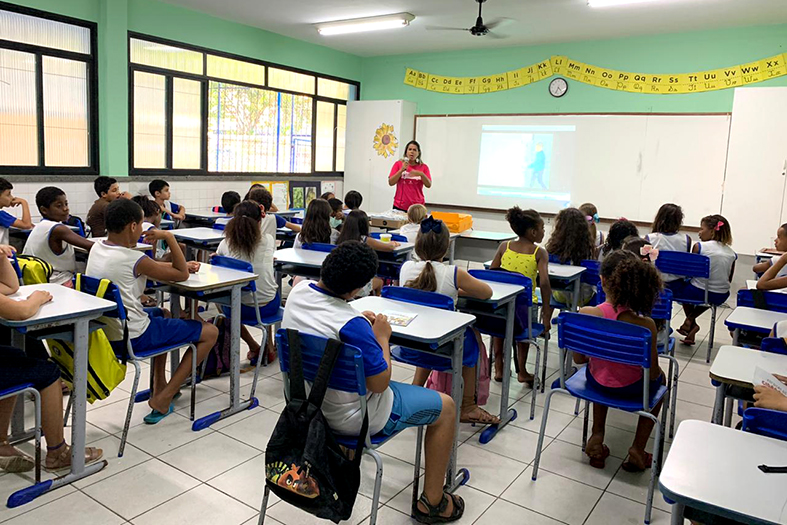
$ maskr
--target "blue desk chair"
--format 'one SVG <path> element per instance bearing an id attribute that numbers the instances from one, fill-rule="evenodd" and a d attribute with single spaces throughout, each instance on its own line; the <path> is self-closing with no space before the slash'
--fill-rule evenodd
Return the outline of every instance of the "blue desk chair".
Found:
<path id="1" fill-rule="evenodd" d="M 32 383 L 25 383 L 8 388 L 0 391 L 0 401 L 7 398 L 19 396 L 18 402 L 24 403 L 25 394 L 32 394 L 34 402 L 35 424 L 34 430 L 35 450 L 35 483 L 29 488 L 31 489 L 41 482 L 41 401 L 39 392 L 34 387 Z M 9 497 L 8 506 L 12 508 L 16 506 Z M 21 497 L 22 501 L 17 504 L 19 505 L 23 504 L 30 500 Z"/>
<path id="2" fill-rule="evenodd" d="M 288 219 L 288 223 L 289 222 L 293 224 L 303 224 L 303 218 L 293 216 Z"/>
<path id="3" fill-rule="evenodd" d="M 320 251 L 330 253 L 336 246 L 332 244 L 326 243 L 303 243 L 300 249 L 316 251 Z"/>
<path id="4" fill-rule="evenodd" d="M 743 423 L 742 430 L 772 438 L 787 441 L 787 412 L 760 408 L 748 408 L 743 413 Z"/>
<path id="5" fill-rule="evenodd" d="M 125 335 L 125 347 L 122 352 L 115 349 L 116 358 L 132 363 L 135 370 L 134 380 L 129 400 L 129 404 L 119 447 L 118 457 L 122 457 L 126 443 L 130 423 L 133 411 L 134 404 L 143 400 L 137 396 L 141 368 L 139 362 L 186 347 L 192 350 L 191 402 L 190 409 L 190 419 L 194 421 L 195 409 L 195 399 L 197 356 L 195 342 L 172 346 L 158 348 L 139 353 L 135 353 L 130 339 Z M 105 313 L 103 317 L 120 320 L 123 333 L 128 335 L 127 318 L 126 311 L 118 288 L 111 282 L 104 295 L 104 299 L 114 302 L 117 307 L 113 310 Z M 102 280 L 79 274 L 73 279 L 76 284 L 77 279 L 81 279 L 81 291 L 95 296 Z"/>
<path id="6" fill-rule="evenodd" d="M 589 284 L 595 288 L 600 282 L 600 262 L 595 260 L 583 260 L 579 265 L 587 269 L 580 275 L 580 283 L 585 284 Z M 568 303 L 562 303 L 551 297 L 549 299 L 551 308 L 563 311 L 570 309 L 571 305 Z M 552 286 L 552 291 L 559 291 L 569 295 L 573 295 L 573 287 Z M 580 303 L 578 307 L 587 306 L 594 306 L 604 301 L 600 301 L 594 296 L 584 305 Z M 555 255 L 549 254 L 548 263 L 563 265 L 568 263 L 561 262 Z M 550 278 L 551 282 L 560 281 L 560 279 Z M 542 296 L 542 303 L 545 301 Z"/>
<path id="7" fill-rule="evenodd" d="M 516 343 L 525 343 L 532 344 L 536 347 L 534 383 L 532 395 L 531 413 L 530 418 L 534 418 L 536 394 L 540 383 L 540 389 L 543 394 L 545 387 L 548 351 L 548 329 L 542 324 L 532 322 L 532 309 L 538 306 L 533 303 L 532 292 L 532 283 L 530 279 L 518 273 L 498 270 L 486 270 L 474 269 L 469 271 L 470 275 L 481 280 L 511 284 L 522 286 L 525 290 L 516 297 L 516 309 L 527 308 L 527 326 L 522 328 L 519 333 L 514 333 L 514 343 L 513 347 L 516 364 Z M 481 316 L 477 321 L 475 326 L 481 333 L 494 337 L 505 338 L 505 322 L 497 318 Z M 543 337 L 544 341 L 544 350 L 543 361 L 541 361 L 541 348 L 536 338 Z M 541 363 L 541 377 L 538 379 L 538 371 Z M 524 362 L 517 366 L 525 366 Z"/>
<path id="8" fill-rule="evenodd" d="M 644 378 L 648 378 L 651 365 L 651 332 L 646 328 L 628 323 L 583 314 L 563 312 L 558 319 L 558 343 L 562 364 L 565 351 L 576 352 L 591 357 L 642 367 Z M 610 397 L 587 386 L 587 366 L 580 368 L 572 377 L 566 378 L 566 370 L 561 366 L 559 379 L 555 381 L 546 399 L 533 469 L 532 479 L 536 481 L 552 395 L 556 393 L 567 394 L 586 401 L 601 404 L 654 420 L 656 431 L 654 452 L 644 520 L 646 524 L 650 523 L 655 480 L 659 469 L 662 444 L 662 423 L 650 412 L 668 393 L 667 387 L 662 385 L 654 392 L 650 392 L 648 380 L 643 381 L 642 399 Z M 583 451 L 586 444 L 583 437 Z M 667 399 L 664 409 L 669 404 Z"/>
<path id="9" fill-rule="evenodd" d="M 226 226 L 230 221 L 233 217 L 226 217 L 222 218 L 217 218 L 214 222 L 212 226 L 213 229 L 223 231 L 225 230 Z"/>
<path id="10" fill-rule="evenodd" d="M 783 355 L 787 355 L 787 347 L 784 343 L 782 338 L 772 337 L 768 337 L 764 339 L 763 338 L 760 348 L 762 351 L 774 353 Z"/>
<path id="11" fill-rule="evenodd" d="M 768 291 L 743 289 L 738 291 L 737 298 L 737 306 L 765 309 L 776 312 L 787 313 L 787 293 Z M 755 294 L 758 296 L 755 300 Z"/>
<path id="12" fill-rule="evenodd" d="M 675 302 L 709 307 L 711 311 L 711 324 L 708 339 L 706 362 L 709 363 L 713 346 L 716 320 L 717 304 L 709 303 L 708 282 L 710 271 L 710 258 L 704 255 L 666 250 L 659 253 L 659 257 L 655 260 L 655 265 L 660 272 L 680 276 L 686 278 L 695 278 L 706 279 L 703 301 L 699 301 L 689 298 L 677 296 L 672 297 Z"/>
<path id="13" fill-rule="evenodd" d="M 596 260 L 584 260 L 579 264 L 587 270 L 581 274 L 580 281 L 581 283 L 590 285 L 594 288 L 600 287 L 600 261 Z M 587 306 L 595 306 L 600 303 L 597 295 L 596 295 L 588 302 Z"/>
<path id="14" fill-rule="evenodd" d="M 402 235 L 396 234 L 391 233 L 391 240 L 397 242 L 408 242 L 406 237 Z M 383 232 L 371 232 L 369 237 L 379 240 Z"/>
<path id="15" fill-rule="evenodd" d="M 367 416 L 366 387 L 366 380 L 361 349 L 343 343 L 332 371 L 328 386 L 331 389 L 358 395 L 363 416 Z M 314 382 L 328 339 L 314 335 L 299 333 L 301 348 L 301 357 L 304 381 Z M 363 452 L 372 457 L 376 464 L 376 472 L 369 525 L 376 525 L 383 471 L 382 456 L 375 450 L 395 436 L 372 435 L 367 431 Z M 287 330 L 279 329 L 276 339 L 279 352 L 279 363 L 282 372 L 286 399 L 290 400 L 290 348 Z M 416 450 L 413 496 L 414 500 L 417 496 L 420 472 L 420 462 L 423 427 L 418 427 L 418 440 Z M 333 435 L 340 445 L 353 449 L 357 446 L 358 436 Z M 264 523 L 270 490 L 266 482 L 259 520 L 260 525 Z"/>
<path id="16" fill-rule="evenodd" d="M 254 380 L 252 384 L 250 398 L 254 397 L 258 378 L 260 363 L 264 363 L 267 367 L 267 353 L 265 349 L 267 341 L 269 327 L 278 325 L 282 321 L 284 309 L 280 307 L 275 314 L 264 318 L 260 314 L 258 300 L 256 294 L 256 281 L 251 281 L 241 289 L 242 293 L 251 294 L 254 300 L 254 307 L 256 314 L 256 320 L 252 322 L 241 320 L 244 325 L 260 328 L 262 332 L 261 347 L 260 354 L 255 364 L 255 369 Z M 255 273 L 251 263 L 229 257 L 214 255 L 211 259 L 211 264 L 216 266 L 243 271 L 249 273 Z M 229 311 L 229 297 L 225 300 L 217 300 L 216 302 L 223 305 L 224 314 L 216 317 L 228 317 Z"/>

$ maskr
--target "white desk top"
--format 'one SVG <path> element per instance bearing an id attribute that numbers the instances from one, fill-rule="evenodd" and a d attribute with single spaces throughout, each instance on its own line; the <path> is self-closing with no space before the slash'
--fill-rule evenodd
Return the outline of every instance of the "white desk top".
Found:
<path id="1" fill-rule="evenodd" d="M 210 219 L 223 218 L 228 217 L 226 213 L 219 212 L 215 212 L 212 210 L 199 210 L 197 211 L 188 211 L 186 214 L 187 217 L 193 217 L 203 219 Z"/>
<path id="2" fill-rule="evenodd" d="M 724 321 L 727 326 L 731 328 L 748 328 L 757 330 L 763 332 L 769 332 L 777 322 L 787 320 L 787 314 L 748 307 L 736 307 L 730 315 Z"/>
<path id="3" fill-rule="evenodd" d="M 31 231 L 32 233 L 32 228 L 30 229 L 23 229 L 12 226 L 8 229 L 14 233 L 21 232 L 29 234 Z M 71 230 L 75 232 L 79 232 L 79 228 L 77 226 L 69 225 L 63 224 L 67 226 L 71 229 Z"/>
<path id="4" fill-rule="evenodd" d="M 572 280 L 580 276 L 586 269 L 585 267 L 581 266 L 561 265 L 561 264 L 548 263 L 548 273 L 551 278 Z"/>
<path id="5" fill-rule="evenodd" d="M 461 235 L 463 234 L 461 233 L 449 232 L 449 238 L 452 240 Z M 395 230 L 391 230 L 389 233 L 401 235 L 399 228 Z"/>
<path id="6" fill-rule="evenodd" d="M 476 302 L 501 303 L 515 296 L 524 291 L 524 287 L 519 285 L 483 280 L 482 281 L 489 285 L 492 289 L 493 294 L 490 299 L 482 301 L 481 300 L 464 296 L 459 296 L 462 298 L 467 300 Z"/>
<path id="7" fill-rule="evenodd" d="M 196 242 L 220 242 L 224 237 L 224 231 L 211 228 L 201 227 L 196 227 L 194 228 L 189 228 L 173 230 L 173 233 L 177 240 Z"/>
<path id="8" fill-rule="evenodd" d="M 272 213 L 279 216 L 287 218 L 288 217 L 292 217 L 301 213 L 305 211 L 302 209 L 288 209 L 286 210 L 280 210 Z"/>
<path id="9" fill-rule="evenodd" d="M 144 252 L 147 251 L 152 250 L 155 248 L 151 245 L 138 242 L 136 246 L 132 250 Z M 107 237 L 99 237 L 95 238 L 88 239 L 95 243 L 99 243 L 107 240 Z M 86 253 L 86 250 L 75 246 L 75 250 L 81 252 Z"/>
<path id="10" fill-rule="evenodd" d="M 274 253 L 274 263 L 293 264 L 306 267 L 317 268 L 321 268 L 323 262 L 329 252 L 291 248 L 276 250 Z"/>
<path id="11" fill-rule="evenodd" d="M 729 345 L 724 345 L 720 349 L 710 368 L 710 378 L 725 383 L 751 388 L 756 365 L 773 374 L 787 375 L 787 356 L 768 352 Z"/>
<path id="12" fill-rule="evenodd" d="M 174 227 L 175 222 L 173 220 L 165 219 L 161 219 L 160 224 L 160 228 L 163 229 L 173 229 Z"/>
<path id="13" fill-rule="evenodd" d="M 201 263 L 199 272 L 190 275 L 186 281 L 174 282 L 161 281 L 163 283 L 182 290 L 195 292 L 206 291 L 249 282 L 258 278 L 257 274 L 249 273 L 237 270 L 215 266 L 205 263 Z"/>
<path id="14" fill-rule="evenodd" d="M 393 334 L 411 340 L 426 343 L 433 343 L 441 341 L 447 336 L 461 330 L 475 322 L 475 317 L 464 313 L 434 308 L 373 296 L 369 296 L 349 303 L 358 311 L 362 312 L 368 310 L 376 313 L 393 312 L 418 315 L 406 327 L 398 326 L 392 326 Z"/>
<path id="15" fill-rule="evenodd" d="M 757 288 L 757 281 L 755 280 L 746 280 L 747 289 L 750 290 L 756 290 Z M 767 290 L 767 292 L 782 293 L 787 293 L 787 288 L 782 288 L 784 289 Z"/>
<path id="16" fill-rule="evenodd" d="M 507 233 L 472 230 L 466 230 L 458 235 L 463 238 L 485 240 L 499 242 L 516 239 L 517 235 L 512 232 Z"/>
<path id="17" fill-rule="evenodd" d="M 785 523 L 785 504 L 787 500 L 787 474 L 767 474 L 760 471 L 757 465 L 784 466 L 787 462 L 787 442 L 743 432 L 722 426 L 695 420 L 681 422 L 671 447 L 659 479 L 660 490 L 671 500 L 732 518 L 750 517 L 769 523 Z"/>
<path id="18" fill-rule="evenodd" d="M 112 309 L 116 306 L 114 302 L 103 299 L 59 285 L 47 283 L 41 284 L 21 286 L 18 292 L 8 297 L 15 300 L 21 300 L 27 298 L 33 291 L 42 290 L 49 292 L 53 297 L 52 301 L 42 306 L 35 316 L 23 321 L 10 321 L 0 319 L 0 323 L 11 327 L 33 326 L 82 317 L 91 314 L 99 314 Z"/>
<path id="19" fill-rule="evenodd" d="M 777 253 L 773 253 L 762 251 L 764 250 L 760 250 L 755 253 L 755 257 L 762 259 L 769 258 L 778 257 L 781 255 Z"/>
<path id="20" fill-rule="evenodd" d="M 414 250 L 414 243 L 404 242 L 399 242 L 399 246 L 394 249 L 392 253 L 395 255 L 399 255 Z M 380 253 L 387 253 L 385 252 L 377 252 Z"/>

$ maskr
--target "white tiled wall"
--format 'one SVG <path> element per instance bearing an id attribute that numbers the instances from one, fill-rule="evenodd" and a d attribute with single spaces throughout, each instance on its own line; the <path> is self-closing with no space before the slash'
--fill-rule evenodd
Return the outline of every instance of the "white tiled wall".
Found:
<path id="1" fill-rule="evenodd" d="M 170 181 L 171 187 L 172 201 L 185 207 L 189 210 L 205 210 L 220 205 L 221 196 L 224 192 L 234 190 L 242 196 L 248 191 L 252 181 L 233 180 L 181 181 L 174 179 Z M 86 219 L 88 210 L 96 198 L 92 182 L 52 183 L 43 180 L 39 182 L 14 183 L 13 195 L 27 200 L 30 206 L 34 222 L 41 218 L 35 205 L 35 195 L 40 188 L 49 185 L 57 186 L 65 192 L 68 198 L 71 214 Z M 119 177 L 121 191 L 128 191 L 133 195 L 149 195 L 148 188 L 148 181 L 126 181 Z M 335 186 L 335 193 L 342 198 L 342 180 L 332 181 Z M 10 213 L 18 216 L 20 212 L 19 208 L 6 209 Z"/>

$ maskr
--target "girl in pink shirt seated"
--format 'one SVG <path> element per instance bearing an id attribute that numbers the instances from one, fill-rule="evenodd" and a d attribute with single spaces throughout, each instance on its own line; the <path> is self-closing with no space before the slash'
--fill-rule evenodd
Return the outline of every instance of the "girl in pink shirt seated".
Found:
<path id="1" fill-rule="evenodd" d="M 629 251 L 615 250 L 604 259 L 600 271 L 601 280 L 607 301 L 595 307 L 580 308 L 581 313 L 634 324 L 647 328 L 652 332 L 651 365 L 649 372 L 650 392 L 654 392 L 665 381 L 658 363 L 657 340 L 657 329 L 653 320 L 647 316 L 651 311 L 663 286 L 658 271 L 654 266 L 645 262 Z M 638 366 L 626 365 L 574 353 L 574 363 L 588 363 L 587 376 L 588 387 L 618 397 L 641 398 L 643 389 L 643 369 Z M 609 448 L 604 444 L 605 426 L 608 407 L 593 403 L 593 429 L 585 450 L 593 467 L 603 469 L 606 459 L 610 453 Z M 654 425 L 652 420 L 640 416 L 633 443 L 629 450 L 628 460 L 622 464 L 623 469 L 630 472 L 639 472 L 651 466 L 652 455 L 644 450 Z M 657 416 L 661 406 L 660 402 L 652 411 Z"/>

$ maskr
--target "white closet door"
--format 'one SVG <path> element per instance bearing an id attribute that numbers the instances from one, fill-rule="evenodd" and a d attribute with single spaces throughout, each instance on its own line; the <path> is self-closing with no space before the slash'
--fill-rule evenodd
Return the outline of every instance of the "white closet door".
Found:
<path id="1" fill-rule="evenodd" d="M 722 213 L 730 222 L 734 240 L 733 248 L 739 253 L 752 254 L 758 249 L 770 244 L 778 225 L 784 222 L 785 180 L 784 168 L 787 157 L 787 87 L 769 87 L 765 88 L 735 88 L 728 153 Z"/>

